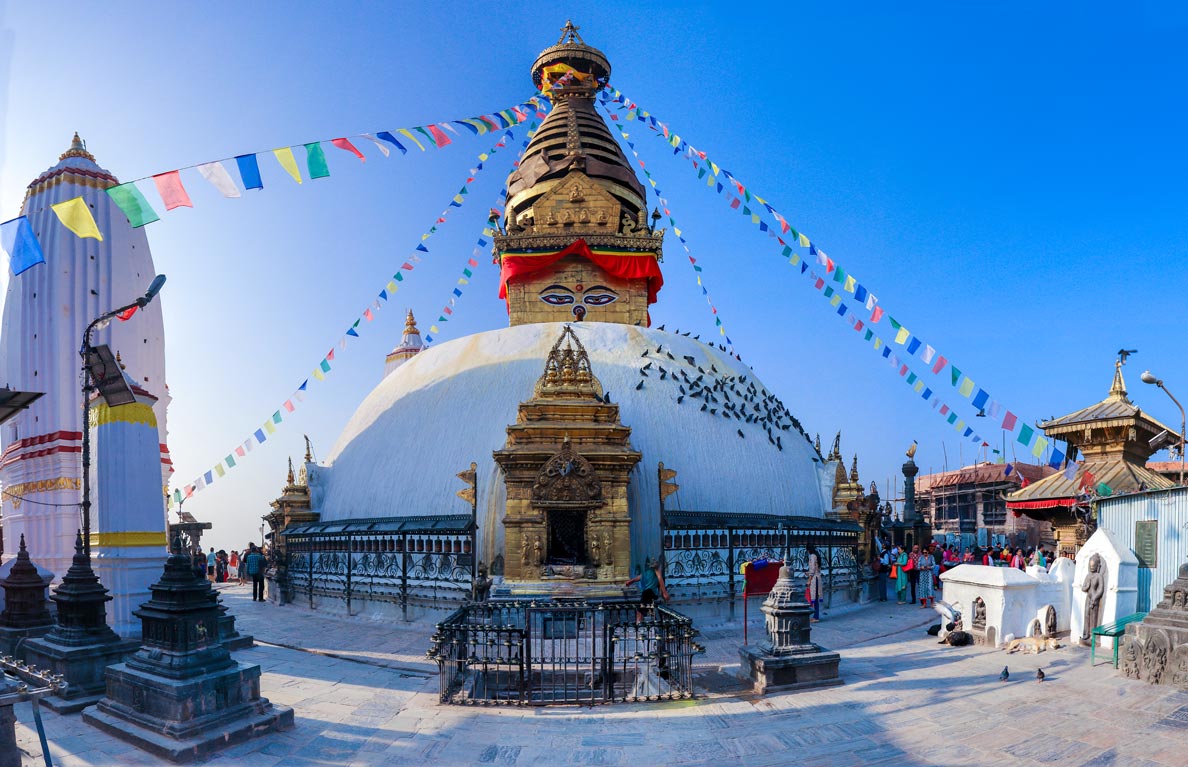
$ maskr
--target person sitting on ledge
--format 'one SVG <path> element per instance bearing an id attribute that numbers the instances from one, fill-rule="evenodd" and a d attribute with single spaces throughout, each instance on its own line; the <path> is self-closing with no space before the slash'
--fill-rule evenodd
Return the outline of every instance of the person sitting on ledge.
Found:
<path id="1" fill-rule="evenodd" d="M 630 586 L 638 582 L 641 589 L 641 608 L 652 609 L 658 595 L 664 601 L 668 601 L 669 596 L 659 562 L 651 557 L 647 557 L 643 571 L 640 574 L 628 580 L 624 586 Z M 639 609 L 636 616 L 637 623 L 642 621 L 643 615 L 643 609 Z"/>

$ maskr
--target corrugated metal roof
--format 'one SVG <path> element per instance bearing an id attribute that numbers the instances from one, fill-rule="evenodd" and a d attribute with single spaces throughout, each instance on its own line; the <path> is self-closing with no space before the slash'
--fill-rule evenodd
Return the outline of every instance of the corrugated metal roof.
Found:
<path id="1" fill-rule="evenodd" d="M 362 519 L 360 520 L 342 520 L 311 523 L 287 528 L 283 533 L 286 537 L 304 535 L 347 535 L 408 533 L 456 533 L 468 531 L 472 521 L 470 515 L 429 515 L 419 516 Z"/>
<path id="2" fill-rule="evenodd" d="M 1081 486 L 1092 483 L 1094 487 L 1102 483 L 1108 486 L 1114 495 L 1136 492 L 1142 490 L 1165 489 L 1174 486 L 1174 482 L 1142 466 L 1119 459 L 1088 461 L 1080 466 L 1073 480 L 1067 479 L 1061 471 L 1010 494 L 1007 499 L 1008 509 L 1015 502 L 1028 502 L 1049 499 L 1074 498 L 1085 493 Z M 1093 475 L 1091 480 L 1085 476 L 1087 471 Z"/>
<path id="3" fill-rule="evenodd" d="M 736 528 L 779 529 L 842 532 L 860 532 L 862 528 L 858 523 L 810 517 L 706 511 L 664 511 L 664 524 L 668 529 L 724 528 L 729 527 Z"/>

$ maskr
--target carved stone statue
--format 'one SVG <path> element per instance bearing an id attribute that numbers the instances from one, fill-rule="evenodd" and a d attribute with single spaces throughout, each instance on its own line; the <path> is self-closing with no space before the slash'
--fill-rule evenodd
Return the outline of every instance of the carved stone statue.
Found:
<path id="1" fill-rule="evenodd" d="M 603 534 L 603 546 L 605 565 L 613 565 L 612 543 L 610 533 L 605 531 Z"/>
<path id="2" fill-rule="evenodd" d="M 530 564 L 530 559 L 529 555 L 530 551 L 530 542 L 527 536 L 524 536 L 521 540 L 521 561 L 522 565 L 526 566 Z"/>
<path id="3" fill-rule="evenodd" d="M 571 202 L 578 203 L 585 200 L 584 194 L 580 184 L 575 184 L 571 189 L 569 195 L 569 199 Z"/>
<path id="4" fill-rule="evenodd" d="M 1080 640 L 1086 644 L 1091 641 L 1093 629 L 1101 624 L 1101 608 L 1106 586 L 1106 574 L 1103 568 L 1102 560 L 1099 554 L 1094 554 L 1090 559 L 1086 576 L 1081 589 L 1086 595 L 1084 613 L 1084 621 Z"/>
<path id="5" fill-rule="evenodd" d="M 590 550 L 591 556 L 591 563 L 596 567 L 601 564 L 601 544 L 596 533 L 591 536 Z"/>
<path id="6" fill-rule="evenodd" d="M 1137 637 L 1131 636 L 1126 636 L 1124 640 L 1124 645 L 1122 651 L 1122 658 L 1120 662 L 1122 672 L 1127 677 L 1133 679 L 1140 679 L 1143 665 L 1143 660 L 1141 654 L 1141 647 Z"/>
<path id="7" fill-rule="evenodd" d="M 986 607 L 984 601 L 979 597 L 974 600 L 973 607 L 974 611 L 972 621 L 972 628 L 976 630 L 980 630 L 984 631 L 986 627 Z"/>
<path id="8" fill-rule="evenodd" d="M 555 216 L 552 212 L 548 212 L 546 216 L 545 223 L 548 226 L 556 226 L 558 222 Z"/>
<path id="9" fill-rule="evenodd" d="M 609 223 L 609 219 L 606 211 L 602 210 L 598 210 L 596 220 L 599 225 L 605 225 Z"/>
<path id="10" fill-rule="evenodd" d="M 473 600 L 476 602 L 486 602 L 492 585 L 492 581 L 488 576 L 488 570 L 486 564 L 480 561 L 478 565 L 476 577 L 473 586 Z"/>
<path id="11" fill-rule="evenodd" d="M 1054 606 L 1048 605 L 1045 615 L 1045 637 L 1054 637 L 1058 631 L 1057 615 Z"/>
<path id="12" fill-rule="evenodd" d="M 533 564 L 538 567 L 543 564 L 543 552 L 541 539 L 539 535 L 535 535 L 532 545 L 533 555 Z"/>
<path id="13" fill-rule="evenodd" d="M 624 213 L 620 224 L 620 233 L 625 234 L 634 234 L 637 230 L 637 226 L 634 220 L 626 213 Z"/>

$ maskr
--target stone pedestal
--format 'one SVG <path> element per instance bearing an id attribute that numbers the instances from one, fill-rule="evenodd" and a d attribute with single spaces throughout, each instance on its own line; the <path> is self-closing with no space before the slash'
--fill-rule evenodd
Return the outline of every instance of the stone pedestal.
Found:
<path id="1" fill-rule="evenodd" d="M 156 755 L 175 762 L 192 761 L 231 744 L 292 725 L 293 709 L 274 705 L 259 695 L 260 666 L 234 661 L 220 637 L 220 605 L 210 583 L 194 574 L 189 558 L 176 542 L 161 579 L 151 586 L 152 598 L 134 613 L 142 622 L 143 647 L 124 662 L 108 668 L 106 694 L 96 707 L 83 713 L 84 721 Z"/>
<path id="2" fill-rule="evenodd" d="M 4 610 L 0 615 L 0 653 L 24 660 L 23 639 L 43 636 L 53 628 L 55 621 L 49 609 L 48 590 L 54 574 L 39 569 L 31 562 L 22 533 L 17 557 L 0 569 L 0 582 L 5 594 Z"/>
<path id="3" fill-rule="evenodd" d="M 52 598 L 57 605 L 58 624 L 43 636 L 26 640 L 23 645 L 25 658 L 28 663 L 64 678 L 68 687 L 43 700 L 44 704 L 58 713 L 73 713 L 95 703 L 102 695 L 105 688 L 104 673 L 107 666 L 122 661 L 124 657 L 137 649 L 136 641 L 120 639 L 107 624 L 105 605 L 111 598 L 92 570 L 79 533 L 76 537 L 75 555 L 72 564 Z"/>
<path id="4" fill-rule="evenodd" d="M 254 637 L 250 635 L 242 635 L 235 626 L 236 620 L 227 607 L 220 603 L 219 631 L 221 642 L 228 650 L 233 651 L 254 647 Z"/>
<path id="5" fill-rule="evenodd" d="M 1148 614 L 1142 622 L 1128 625 L 1120 653 L 1120 671 L 1127 677 L 1144 680 L 1152 684 L 1166 684 L 1188 691 L 1188 563 L 1179 568 L 1178 577 L 1164 589 L 1164 597 Z"/>
<path id="6" fill-rule="evenodd" d="M 747 646 L 740 647 L 742 675 L 753 682 L 755 691 L 760 694 L 809 689 L 844 684 L 839 675 L 840 654 L 825 650 L 810 641 L 810 625 L 811 607 L 799 596 L 804 592 L 794 584 L 790 569 L 783 565 L 775 585 L 761 608 L 766 617 L 767 641 L 757 649 Z"/>

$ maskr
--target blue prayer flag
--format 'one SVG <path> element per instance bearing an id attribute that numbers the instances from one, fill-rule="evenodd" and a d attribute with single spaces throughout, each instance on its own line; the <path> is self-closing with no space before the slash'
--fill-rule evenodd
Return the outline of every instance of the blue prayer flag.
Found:
<path id="1" fill-rule="evenodd" d="M 889 357 L 891 353 L 891 350 L 889 346 L 884 346 L 882 356 L 885 358 Z"/>
<path id="2" fill-rule="evenodd" d="M 921 343 L 918 338 L 913 337 L 909 343 L 907 348 L 908 354 L 915 354 L 920 347 Z"/>
<path id="3" fill-rule="evenodd" d="M 20 216 L 0 225 L 0 255 L 7 263 L 0 264 L 0 268 L 6 268 L 5 273 L 0 277 L 0 281 L 6 283 L 8 269 L 15 276 L 38 264 L 45 264 L 43 252 L 28 220 L 25 216 Z"/>
<path id="4" fill-rule="evenodd" d="M 356 330 L 352 327 L 346 331 L 346 335 L 352 336 L 357 338 L 360 336 L 359 335 Z"/>
<path id="5" fill-rule="evenodd" d="M 1056 448 L 1053 448 L 1052 455 L 1048 465 L 1054 469 L 1059 469 L 1062 465 L 1066 455 Z"/>
<path id="6" fill-rule="evenodd" d="M 423 243 L 416 246 L 416 250 L 419 251 L 428 253 L 429 252 L 426 246 L 425 247 Z"/>
<path id="7" fill-rule="evenodd" d="M 208 485 L 213 483 L 213 470 L 205 472 L 204 477 L 206 484 Z"/>
<path id="8" fill-rule="evenodd" d="M 407 149 L 388 131 L 376 133 L 377 137 L 392 144 L 404 154 L 407 154 Z"/>
<path id="9" fill-rule="evenodd" d="M 925 388 L 922 394 L 922 399 L 928 400 L 932 396 L 933 392 L 930 388 Z"/>
<path id="10" fill-rule="evenodd" d="M 262 189 L 263 185 L 261 179 L 256 154 L 241 155 L 236 157 L 236 161 L 241 175 L 241 179 L 245 189 Z"/>
<path id="11" fill-rule="evenodd" d="M 979 389 L 977 394 L 972 401 L 973 406 L 981 410 L 986 404 L 989 398 L 987 393 L 983 390 Z"/>
<path id="12" fill-rule="evenodd" d="M 257 439 L 258 443 L 262 443 L 266 441 L 266 437 L 262 429 L 257 429 L 254 434 L 255 438 Z"/>
<path id="13" fill-rule="evenodd" d="M 479 133 L 478 128 L 475 126 L 469 123 L 461 121 L 453 121 L 453 124 L 461 126 L 468 129 L 476 135 L 480 134 Z"/>
<path id="14" fill-rule="evenodd" d="M 837 312 L 839 316 L 843 316 L 847 313 L 848 309 L 847 304 L 843 303 L 838 306 Z"/>
<path id="15" fill-rule="evenodd" d="M 459 297 L 462 295 L 462 291 L 458 288 L 454 288 L 453 293 L 454 295 Z"/>

